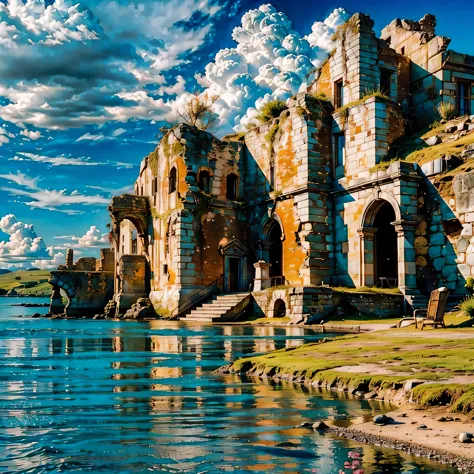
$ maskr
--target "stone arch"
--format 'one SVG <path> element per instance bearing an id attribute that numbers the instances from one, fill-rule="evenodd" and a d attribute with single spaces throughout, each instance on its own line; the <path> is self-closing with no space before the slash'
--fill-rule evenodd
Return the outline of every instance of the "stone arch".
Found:
<path id="1" fill-rule="evenodd" d="M 52 287 L 52 290 L 50 304 L 50 312 L 53 314 L 64 313 L 74 300 L 76 296 L 75 290 L 70 285 L 59 278 L 55 275 L 52 275 L 49 281 Z M 65 306 L 63 303 L 61 291 L 62 289 L 67 299 L 67 303 Z"/>
<path id="2" fill-rule="evenodd" d="M 117 253 L 119 244 L 120 225 L 123 220 L 128 220 L 134 225 L 141 240 L 144 255 L 149 259 L 148 254 L 148 228 L 150 216 L 148 199 L 144 196 L 128 195 L 124 194 L 120 196 L 116 196 L 112 198 L 112 202 L 108 209 L 111 216 L 113 227 L 113 234 L 114 234 Z"/>
<path id="3" fill-rule="evenodd" d="M 368 227 L 372 227 L 373 223 L 378 211 L 382 205 L 386 202 L 390 203 L 395 213 L 395 221 L 401 221 L 402 217 L 401 210 L 398 202 L 394 196 L 384 191 L 379 190 L 367 198 L 365 202 L 361 217 L 360 226 L 361 228 Z"/>
<path id="4" fill-rule="evenodd" d="M 416 226 L 416 221 L 403 220 L 401 209 L 398 200 L 392 194 L 378 190 L 366 199 L 358 231 L 360 240 L 359 245 L 360 254 L 359 265 L 359 286 L 374 286 L 378 284 L 397 286 L 405 293 L 416 289 L 416 272 L 414 248 L 414 233 Z M 395 259 L 389 268 L 382 269 L 380 258 Z M 379 244 L 377 241 L 378 227 L 384 228 L 385 235 L 379 237 Z M 380 272 L 393 273 L 393 276 L 384 276 Z M 385 222 L 381 213 L 385 213 Z"/>

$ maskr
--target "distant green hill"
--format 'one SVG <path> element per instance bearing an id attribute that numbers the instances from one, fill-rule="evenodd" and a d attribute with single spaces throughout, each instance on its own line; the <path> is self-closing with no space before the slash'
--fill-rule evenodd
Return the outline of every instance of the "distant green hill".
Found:
<path id="1" fill-rule="evenodd" d="M 14 289 L 16 293 L 24 295 L 41 296 L 49 296 L 51 293 L 51 285 L 47 283 L 50 273 L 46 270 L 22 270 L 3 274 L 0 274 L 0 294 L 7 294 L 10 290 Z"/>

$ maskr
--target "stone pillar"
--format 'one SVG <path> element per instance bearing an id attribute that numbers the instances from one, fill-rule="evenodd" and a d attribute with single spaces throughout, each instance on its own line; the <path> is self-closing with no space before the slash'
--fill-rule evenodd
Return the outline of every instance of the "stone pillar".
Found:
<path id="1" fill-rule="evenodd" d="M 398 286 L 403 293 L 409 293 L 414 290 L 417 290 L 416 277 L 416 260 L 414 244 L 415 236 L 415 231 L 418 224 L 416 221 L 395 221 L 391 223 L 393 224 L 397 233 L 398 270 Z"/>
<path id="2" fill-rule="evenodd" d="M 73 270 L 74 263 L 73 262 L 73 249 L 68 248 L 66 254 L 66 266 L 68 270 Z"/>
<path id="3" fill-rule="evenodd" d="M 254 264 L 255 272 L 254 287 L 254 291 L 260 291 L 271 287 L 271 279 L 269 275 L 269 271 L 271 264 L 261 260 Z"/>
<path id="4" fill-rule="evenodd" d="M 56 314 L 63 313 L 64 309 L 64 304 L 63 306 L 62 297 L 60 291 L 60 287 L 56 286 L 52 286 L 52 292 L 50 301 L 51 301 L 49 309 L 50 314 Z"/>
<path id="5" fill-rule="evenodd" d="M 375 257 L 374 253 L 375 248 L 374 244 L 374 240 L 377 229 L 369 227 L 358 228 L 360 253 L 359 278 L 359 287 L 368 286 L 370 287 L 375 285 Z"/>

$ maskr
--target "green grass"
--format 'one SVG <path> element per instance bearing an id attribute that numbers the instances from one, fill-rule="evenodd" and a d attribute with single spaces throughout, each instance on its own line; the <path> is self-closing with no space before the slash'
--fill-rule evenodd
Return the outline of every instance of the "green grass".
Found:
<path id="1" fill-rule="evenodd" d="M 399 288 L 384 288 L 370 287 L 364 286 L 359 288 L 345 287 L 331 287 L 333 291 L 349 293 L 366 293 L 387 294 L 401 294 Z"/>
<path id="2" fill-rule="evenodd" d="M 275 351 L 259 356 L 241 359 L 234 362 L 233 369 L 244 372 L 249 371 L 258 375 L 303 377 L 305 381 L 323 383 L 333 387 L 340 385 L 361 390 L 369 390 L 391 388 L 399 389 L 407 379 L 421 379 L 429 381 L 437 381 L 457 375 L 474 375 L 474 331 L 470 339 L 458 339 L 447 331 L 440 329 L 432 332 L 444 334 L 446 338 L 432 337 L 419 337 L 420 330 L 416 333 L 398 332 L 394 330 L 361 335 L 348 335 L 321 343 L 307 344 L 294 349 L 286 349 Z M 444 384 L 440 383 L 416 387 L 416 402 L 421 406 L 433 405 L 448 400 L 452 403 L 456 402 L 452 409 L 470 414 L 474 407 L 474 385 Z M 368 363 L 377 365 L 394 373 L 386 375 L 344 372 L 333 370 L 339 367 L 363 364 Z M 452 394 L 449 398 L 445 393 Z"/>
<path id="3" fill-rule="evenodd" d="M 46 280 L 49 278 L 50 272 L 46 270 L 34 270 L 30 271 L 24 270 L 12 272 L 0 276 L 0 290 L 4 290 L 6 292 L 14 288 L 19 293 L 30 295 L 42 294 L 49 295 L 51 291 L 51 286 L 49 283 L 45 282 L 29 287 L 27 287 L 33 282 L 38 282 L 41 280 Z"/>
<path id="4" fill-rule="evenodd" d="M 412 152 L 406 156 L 405 160 L 409 162 L 417 163 L 421 165 L 442 157 L 446 155 L 459 155 L 460 153 L 466 146 L 474 143 L 474 133 L 471 133 L 457 140 L 438 144 L 430 147 L 422 148 Z"/>

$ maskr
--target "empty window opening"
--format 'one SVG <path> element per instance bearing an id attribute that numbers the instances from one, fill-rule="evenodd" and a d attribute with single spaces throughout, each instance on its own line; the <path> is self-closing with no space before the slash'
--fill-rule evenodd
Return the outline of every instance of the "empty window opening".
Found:
<path id="1" fill-rule="evenodd" d="M 459 116 L 468 115 L 470 114 L 470 101 L 471 83 L 462 81 L 458 81 L 456 86 L 457 94 L 457 110 Z"/>
<path id="2" fill-rule="evenodd" d="M 168 273 L 168 266 L 167 264 L 163 264 L 163 275 L 167 275 Z"/>
<path id="3" fill-rule="evenodd" d="M 237 185 L 238 179 L 236 175 L 232 173 L 227 176 L 226 197 L 230 200 L 235 200 L 237 197 Z"/>
<path id="4" fill-rule="evenodd" d="M 334 92 L 335 98 L 335 107 L 338 108 L 342 107 L 343 105 L 344 88 L 342 79 L 341 79 L 335 82 L 335 94 Z"/>
<path id="5" fill-rule="evenodd" d="M 345 165 L 345 135 L 343 131 L 342 133 L 338 133 L 334 135 L 335 154 L 335 160 L 336 168 L 340 167 Z"/>
<path id="6" fill-rule="evenodd" d="M 138 244 L 137 233 L 136 229 L 135 229 L 131 231 L 130 239 L 131 237 L 131 253 L 132 255 L 136 255 L 138 252 Z"/>
<path id="7" fill-rule="evenodd" d="M 387 70 L 382 69 L 380 72 L 380 89 L 381 93 L 389 97 L 390 97 L 391 87 L 391 80 L 392 72 Z"/>
<path id="8" fill-rule="evenodd" d="M 176 191 L 177 172 L 175 167 L 173 167 L 170 172 L 169 177 L 169 193 L 172 193 Z"/>
<path id="9" fill-rule="evenodd" d="M 201 171 L 199 174 L 198 185 L 201 190 L 202 191 L 207 194 L 211 193 L 210 192 L 210 173 L 207 171 Z"/>

